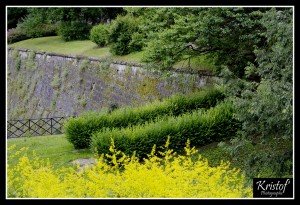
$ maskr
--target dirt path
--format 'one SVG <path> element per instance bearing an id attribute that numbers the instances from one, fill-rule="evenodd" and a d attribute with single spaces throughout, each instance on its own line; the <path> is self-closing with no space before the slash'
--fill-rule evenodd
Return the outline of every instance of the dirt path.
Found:
<path id="1" fill-rule="evenodd" d="M 82 171 L 86 169 L 88 167 L 90 167 L 96 164 L 96 162 L 95 158 L 87 158 L 89 159 L 83 158 L 78 159 L 74 160 L 70 163 L 75 164 L 73 165 L 79 164 L 80 167 L 78 171 Z"/>

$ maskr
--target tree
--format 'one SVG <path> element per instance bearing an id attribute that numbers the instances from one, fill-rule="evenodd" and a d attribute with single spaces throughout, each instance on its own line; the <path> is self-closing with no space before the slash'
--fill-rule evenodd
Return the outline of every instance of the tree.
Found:
<path id="1" fill-rule="evenodd" d="M 56 35 L 57 27 L 51 20 L 50 17 L 51 8 L 29 8 L 27 9 L 28 13 L 17 26 L 17 28 L 22 30 L 27 36 L 31 38 L 35 38 L 39 37 L 46 36 Z"/>
<path id="2" fill-rule="evenodd" d="M 28 13 L 27 8 L 23 7 L 7 7 L 7 29 L 15 28 L 17 25 L 27 14 Z"/>
<path id="3" fill-rule="evenodd" d="M 80 21 L 94 25 L 99 23 L 102 22 L 106 22 L 106 20 L 116 18 L 117 15 L 120 14 L 124 13 L 124 10 L 121 8 L 107 7 L 61 7 L 57 8 L 52 8 L 52 13 L 51 18 L 55 20 L 56 21 L 64 21 L 62 22 L 71 21 Z"/>
<path id="4" fill-rule="evenodd" d="M 160 24 L 153 23 L 157 31 L 156 36 L 151 38 L 146 48 L 145 61 L 158 63 L 163 67 L 170 67 L 179 61 L 184 59 L 187 55 L 191 57 L 205 54 L 209 54 L 210 58 L 214 60 L 217 68 L 217 72 L 220 72 L 221 66 L 225 65 L 229 67 L 238 77 L 244 77 L 244 68 L 248 62 L 255 63 L 254 46 L 262 43 L 264 39 L 260 34 L 263 28 L 258 22 L 266 8 L 195 8 L 191 9 L 183 8 L 177 8 L 169 15 L 167 11 L 163 13 L 172 17 L 164 19 L 175 19 L 169 23 L 165 23 L 162 30 L 160 30 Z"/>
<path id="5" fill-rule="evenodd" d="M 293 46 L 293 24 L 292 17 L 293 13 L 292 9 L 280 10 L 274 8 L 266 12 L 260 22 L 266 29 L 262 34 L 266 40 L 262 46 L 255 46 L 256 64 L 250 64 L 245 68 L 247 77 L 255 75 L 260 77 L 260 82 L 256 82 L 236 79 L 232 82 L 239 81 L 244 85 L 240 95 L 234 97 L 233 102 L 237 107 L 239 111 L 236 115 L 236 118 L 243 122 L 243 130 L 246 136 L 251 136 L 259 134 L 263 138 L 283 137 L 292 138 L 293 122 Z M 234 86 L 230 86 L 231 90 Z"/>
<path id="6" fill-rule="evenodd" d="M 162 69 L 171 67 L 175 63 L 181 59 L 184 54 L 180 52 L 184 49 L 186 45 L 190 40 L 195 35 L 192 20 L 193 22 L 193 15 L 197 15 L 202 12 L 202 8 L 148 8 L 141 11 L 135 11 L 136 15 L 140 14 L 143 21 L 142 22 L 139 27 L 141 32 L 144 37 L 143 43 L 145 52 L 143 60 L 148 63 L 154 63 L 160 66 Z M 191 22 L 187 23 L 187 19 L 191 20 Z"/>
<path id="7" fill-rule="evenodd" d="M 20 17 L 23 11 L 22 8 L 14 8 L 10 10 L 10 14 L 9 19 L 11 16 L 13 21 L 19 20 L 18 27 L 25 32 L 28 37 L 38 37 L 50 35 L 56 35 L 57 30 L 60 35 L 66 40 L 89 39 L 90 30 L 92 26 L 100 22 L 104 22 L 110 19 L 114 18 L 120 13 L 124 12 L 122 8 L 118 8 L 90 7 L 31 7 L 26 9 L 26 15 L 20 19 Z"/>
<path id="8" fill-rule="evenodd" d="M 83 8 L 75 7 L 69 8 L 58 8 L 53 11 L 52 17 L 57 21 L 61 22 L 59 30 L 59 34 L 63 37 L 63 39 L 68 41 L 71 40 L 82 40 L 89 39 L 90 35 L 90 31 L 93 25 L 95 25 L 101 22 L 105 22 L 106 20 L 111 18 L 115 18 L 118 14 L 123 12 L 123 8 L 105 8 L 101 7 L 97 8 L 93 7 L 92 8 L 88 7 L 81 7 Z"/>
<path id="9" fill-rule="evenodd" d="M 293 167 L 292 161 L 293 155 L 292 139 L 293 139 L 293 8 L 279 9 L 273 8 L 264 13 L 259 22 L 265 29 L 259 34 L 265 38 L 264 43 L 259 46 L 255 44 L 255 63 L 250 63 L 245 68 L 245 79 L 237 78 L 226 66 L 223 71 L 229 98 L 236 108 L 235 118 L 242 122 L 242 128 L 237 138 L 232 139 L 227 149 L 233 156 L 246 151 L 248 147 L 258 144 L 263 145 L 277 142 L 281 148 L 280 154 L 277 149 L 275 153 L 272 149 L 261 152 L 251 151 L 247 153 L 249 159 L 244 163 L 250 177 L 256 177 L 259 175 L 270 177 L 283 177 L 292 175 Z M 260 80 L 258 81 L 251 80 L 251 76 L 258 76 Z M 270 172 L 269 175 L 265 172 Z"/>

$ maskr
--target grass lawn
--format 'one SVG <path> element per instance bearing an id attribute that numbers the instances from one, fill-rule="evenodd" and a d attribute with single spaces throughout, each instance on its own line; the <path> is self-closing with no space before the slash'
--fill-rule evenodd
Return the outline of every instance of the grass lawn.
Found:
<path id="1" fill-rule="evenodd" d="M 10 47 L 31 49 L 33 50 L 54 53 L 77 55 L 88 56 L 102 58 L 110 58 L 113 60 L 124 61 L 129 62 L 140 63 L 144 53 L 144 51 L 138 52 L 134 52 L 127 55 L 121 56 L 115 56 L 109 51 L 109 47 L 105 47 L 99 48 L 96 44 L 89 40 L 64 41 L 60 36 L 51 36 L 49 37 L 45 37 L 29 39 L 14 43 L 9 45 Z M 199 56 L 191 59 L 190 62 L 190 68 L 198 70 L 212 70 L 213 68 L 210 63 L 206 60 L 205 56 Z M 174 65 L 175 68 L 188 68 L 188 60 L 184 60 L 179 62 Z"/>
<path id="2" fill-rule="evenodd" d="M 12 145 L 16 145 L 16 147 L 12 153 L 19 150 L 23 147 L 28 147 L 28 151 L 27 154 L 29 158 L 33 156 L 33 150 L 36 154 L 40 159 L 45 159 L 49 158 L 50 163 L 55 168 L 68 167 L 73 165 L 70 162 L 76 159 L 83 158 L 88 158 L 95 157 L 91 150 L 87 149 L 76 150 L 70 142 L 68 142 L 64 135 L 52 135 L 50 136 L 39 136 L 29 137 L 15 138 L 11 138 L 7 140 L 7 148 L 11 147 Z M 221 160 L 229 160 L 228 156 L 221 153 L 220 148 L 218 148 L 216 142 L 211 144 L 203 147 L 200 152 L 203 157 L 210 159 L 210 166 L 218 166 Z M 9 164 L 13 165 L 17 163 L 17 159 L 13 159 Z M 10 151 L 7 156 L 9 158 Z"/>
<path id="3" fill-rule="evenodd" d="M 102 58 L 112 58 L 113 60 L 117 60 L 135 62 L 139 63 L 142 57 L 143 52 L 137 52 L 122 56 L 114 56 L 109 52 L 109 47 L 105 47 L 99 48 L 96 44 L 89 40 L 81 40 L 71 41 L 65 42 L 61 37 L 57 36 L 51 36 L 49 37 L 45 37 L 29 39 L 11 44 L 9 45 L 10 47 L 31 49 L 39 51 L 43 51 L 53 53 L 67 54 L 88 56 Z"/>
<path id="4" fill-rule="evenodd" d="M 7 142 L 7 148 L 15 144 L 16 148 L 12 152 L 8 151 L 7 158 L 13 153 L 23 147 L 28 147 L 28 151 L 27 154 L 30 159 L 33 155 L 34 150 L 36 154 L 40 159 L 49 159 L 51 165 L 56 169 L 64 167 L 71 167 L 72 165 L 70 162 L 76 159 L 83 158 L 91 158 L 95 156 L 89 149 L 75 150 L 72 144 L 68 142 L 64 135 L 53 135 L 51 136 L 46 136 L 28 137 L 8 139 Z M 222 148 L 218 147 L 216 142 L 202 147 L 198 149 L 198 153 L 203 157 L 208 159 L 209 166 L 218 166 L 221 161 L 231 161 L 231 168 L 238 168 L 244 171 L 249 168 L 245 167 L 245 161 L 249 158 L 249 154 L 256 152 L 261 153 L 266 152 L 275 154 L 278 156 L 280 156 L 288 150 L 292 149 L 292 141 L 288 140 L 272 141 L 265 144 L 258 144 L 234 156 L 230 156 L 228 152 L 224 151 Z M 266 177 L 273 177 L 272 171 L 273 167 L 267 167 L 263 168 L 271 174 Z M 15 165 L 18 161 L 14 158 L 13 160 L 9 161 L 9 165 L 11 166 Z M 249 184 L 253 178 L 248 178 Z M 195 154 L 194 159 L 196 159 L 199 157 Z M 284 177 L 293 177 L 291 174 Z"/>
<path id="5" fill-rule="evenodd" d="M 50 163 L 56 168 L 72 166 L 70 162 L 76 159 L 81 158 L 90 158 L 94 156 L 94 155 L 89 149 L 75 150 L 72 144 L 68 142 L 64 135 L 54 135 L 50 136 L 39 136 L 33 137 L 13 138 L 7 140 L 7 148 L 15 144 L 16 145 L 15 152 L 23 147 L 28 147 L 28 157 L 33 157 L 32 151 L 34 150 L 39 158 L 44 159 L 49 158 Z M 9 163 L 13 165 L 17 162 L 16 158 Z M 7 158 L 10 156 L 8 154 Z"/>
<path id="6" fill-rule="evenodd" d="M 207 60 L 205 55 L 200 55 L 202 56 L 197 56 L 190 59 L 190 68 L 193 70 L 214 70 L 214 66 Z M 186 60 L 181 61 L 177 63 L 172 67 L 176 68 L 187 68 L 189 67 L 189 63 L 187 58 Z"/>
<path id="7" fill-rule="evenodd" d="M 7 140 L 7 148 L 15 144 L 16 146 L 15 151 L 19 150 L 23 147 L 28 147 L 28 151 L 27 153 L 29 157 L 33 157 L 33 150 L 39 158 L 44 159 L 49 158 L 50 163 L 56 168 L 72 166 L 70 162 L 76 159 L 81 158 L 88 158 L 95 157 L 91 150 L 87 149 L 76 150 L 72 144 L 68 142 L 64 135 L 52 135 L 50 136 L 39 136 L 29 137 L 15 138 L 11 138 Z M 216 147 L 217 143 L 213 143 L 210 145 L 204 146 L 201 150 L 201 155 L 210 158 L 213 166 L 218 166 L 221 160 L 229 160 L 228 156 L 222 155 L 220 152 L 220 148 Z M 17 163 L 16 158 L 9 163 L 13 164 Z"/>
<path id="8" fill-rule="evenodd" d="M 111 56 L 110 52 L 108 47 L 100 48 L 98 48 L 96 44 L 89 40 L 66 41 L 62 40 L 62 38 L 58 36 L 51 36 L 49 37 L 45 37 L 29 39 L 11 44 L 8 46 L 13 47 L 31 49 L 33 50 L 57 53 L 65 54 L 82 55 L 88 56 L 101 57 L 103 58 Z"/>

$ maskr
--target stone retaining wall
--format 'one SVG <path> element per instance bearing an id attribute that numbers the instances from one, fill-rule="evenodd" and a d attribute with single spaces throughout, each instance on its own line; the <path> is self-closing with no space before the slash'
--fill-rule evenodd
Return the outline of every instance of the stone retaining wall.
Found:
<path id="1" fill-rule="evenodd" d="M 161 72 L 155 69 L 145 69 L 146 65 L 140 64 L 117 61 L 112 61 L 92 57 L 68 55 L 34 51 L 27 49 L 8 48 L 7 59 L 7 113 L 8 119 L 36 118 L 47 117 L 72 116 L 80 114 L 87 111 L 97 111 L 115 102 L 120 106 L 137 106 L 153 100 L 160 99 L 178 93 L 187 93 L 206 85 L 211 78 L 210 73 L 206 72 L 192 72 L 179 69 L 175 71 L 165 72 Z"/>

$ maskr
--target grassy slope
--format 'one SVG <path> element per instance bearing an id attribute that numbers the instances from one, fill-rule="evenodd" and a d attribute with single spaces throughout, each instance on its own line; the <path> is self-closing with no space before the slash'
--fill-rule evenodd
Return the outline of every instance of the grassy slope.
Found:
<path id="1" fill-rule="evenodd" d="M 33 137 L 15 138 L 7 140 L 7 148 L 15 144 L 17 146 L 14 150 L 18 150 L 23 147 L 28 147 L 28 156 L 31 157 L 32 155 L 32 151 L 35 151 L 37 156 L 42 159 L 49 158 L 50 163 L 56 168 L 62 167 L 71 166 L 71 161 L 80 158 L 88 158 L 93 157 L 93 154 L 89 149 L 75 150 L 72 144 L 68 142 L 64 135 L 54 135 L 52 136 L 43 136 Z M 18 161 L 14 160 L 9 164 L 14 164 Z"/>
<path id="2" fill-rule="evenodd" d="M 114 60 L 117 60 L 131 62 L 140 63 L 144 52 L 143 51 L 131 53 L 127 55 L 121 56 L 113 56 L 109 51 L 109 47 L 99 48 L 96 44 L 89 40 L 81 40 L 65 42 L 58 36 L 51 36 L 49 37 L 45 37 L 30 39 L 14 43 L 9 45 L 10 47 L 25 48 L 35 50 L 48 52 L 55 53 L 68 54 L 88 56 L 96 57 L 101 58 L 110 58 Z M 194 69 L 204 70 L 205 69 L 214 69 L 208 62 L 205 58 L 205 56 L 200 56 L 195 58 L 191 59 L 190 64 L 191 68 Z M 188 67 L 188 59 L 183 61 L 179 62 L 174 65 L 175 68 L 184 68 Z"/>

